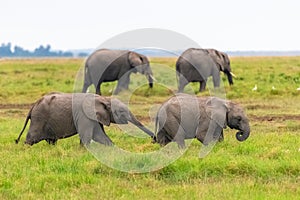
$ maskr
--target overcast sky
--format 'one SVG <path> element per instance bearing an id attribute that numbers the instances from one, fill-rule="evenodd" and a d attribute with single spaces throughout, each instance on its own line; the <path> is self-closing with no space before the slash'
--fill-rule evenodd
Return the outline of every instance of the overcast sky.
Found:
<path id="1" fill-rule="evenodd" d="M 67 50 L 72 49 L 95 48 L 112 37 L 126 31 L 143 28 L 160 28 L 175 31 L 186 36 L 195 41 L 202 47 L 223 50 L 300 50 L 300 0 L 253 0 L 249 1 L 237 0 L 182 0 L 178 1 L 160 0 L 107 0 L 103 1 L 93 0 L 76 1 L 72 0 L 52 0 L 48 1 L 36 0 L 2 0 L 0 8 L 0 43 L 11 42 L 13 46 L 18 45 L 26 49 L 32 50 L 40 45 L 50 44 L 53 49 Z"/>

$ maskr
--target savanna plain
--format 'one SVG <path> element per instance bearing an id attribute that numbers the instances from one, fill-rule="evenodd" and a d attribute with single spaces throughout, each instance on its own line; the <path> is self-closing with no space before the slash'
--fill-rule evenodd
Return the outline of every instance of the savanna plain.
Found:
<path id="1" fill-rule="evenodd" d="M 32 146 L 24 145 L 25 133 L 18 145 L 14 142 L 23 126 L 26 117 L 31 105 L 44 94 L 55 91 L 66 92 L 80 91 L 82 82 L 82 67 L 85 59 L 0 59 L 0 199 L 281 199 L 300 199 L 300 91 L 296 90 L 300 87 L 300 57 L 231 57 L 232 70 L 237 76 L 234 80 L 234 85 L 230 87 L 225 76 L 221 74 L 227 99 L 237 102 L 243 106 L 250 121 L 251 129 L 250 137 L 245 142 L 238 142 L 235 138 L 236 130 L 224 129 L 224 141 L 217 144 L 205 158 L 199 158 L 199 151 L 202 145 L 195 139 L 183 155 L 166 167 L 147 173 L 128 173 L 113 169 L 98 161 L 86 148 L 79 145 L 79 137 L 75 136 L 58 141 L 57 145 L 49 145 L 44 140 Z M 153 111 L 176 91 L 175 64 L 177 58 L 150 58 L 152 69 L 157 82 L 152 89 L 148 88 L 146 78 L 139 74 L 131 74 L 130 91 L 119 94 L 130 97 L 130 109 L 141 122 L 153 130 Z M 105 127 L 106 132 L 116 145 L 133 152 L 150 152 L 160 148 L 158 144 L 151 144 L 151 138 L 139 138 L 124 134 L 118 126 Z M 102 90 L 104 95 L 110 95 L 116 83 L 103 83 Z M 185 92 L 192 93 L 200 86 L 192 82 Z M 205 93 L 198 93 L 197 96 L 210 96 L 208 88 Z M 91 86 L 90 93 L 95 90 Z"/>

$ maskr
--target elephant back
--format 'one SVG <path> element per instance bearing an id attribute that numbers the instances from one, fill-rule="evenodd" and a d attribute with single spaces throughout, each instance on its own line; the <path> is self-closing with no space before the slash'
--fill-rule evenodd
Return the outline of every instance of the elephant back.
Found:
<path id="1" fill-rule="evenodd" d="M 123 50 L 115 50 L 103 49 L 99 49 L 89 56 L 86 62 L 88 67 L 89 68 L 91 69 L 96 67 L 97 68 L 101 68 L 105 69 L 106 67 L 110 65 L 118 59 L 119 59 L 124 56 L 128 56 L 127 55 L 129 51 Z"/>

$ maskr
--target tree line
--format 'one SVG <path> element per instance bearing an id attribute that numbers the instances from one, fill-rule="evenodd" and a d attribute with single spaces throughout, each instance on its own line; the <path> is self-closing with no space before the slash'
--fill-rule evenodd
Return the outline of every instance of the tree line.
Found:
<path id="1" fill-rule="evenodd" d="M 74 57 L 74 55 L 72 52 L 68 51 L 65 52 L 60 50 L 58 51 L 53 51 L 52 52 L 51 47 L 49 44 L 45 46 L 41 45 L 38 47 L 33 50 L 35 51 L 30 51 L 23 48 L 19 46 L 14 46 L 13 49 L 11 43 L 7 43 L 7 44 L 2 43 L 0 47 L 0 57 Z M 88 55 L 84 53 L 80 53 L 77 55 L 75 56 L 84 57 Z"/>

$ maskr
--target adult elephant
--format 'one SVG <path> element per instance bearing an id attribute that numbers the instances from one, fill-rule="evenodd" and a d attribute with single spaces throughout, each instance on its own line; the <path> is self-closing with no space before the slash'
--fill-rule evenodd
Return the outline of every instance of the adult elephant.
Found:
<path id="1" fill-rule="evenodd" d="M 30 126 L 26 138 L 26 144 L 32 145 L 45 139 L 50 144 L 55 144 L 57 140 L 69 137 L 79 133 L 80 140 L 83 144 L 88 145 L 92 139 L 97 142 L 107 145 L 112 145 L 112 142 L 105 132 L 103 125 L 109 126 L 110 123 L 123 124 L 130 122 L 145 132 L 155 140 L 154 134 L 140 123 L 135 117 L 121 101 L 115 98 L 104 97 L 95 94 L 75 93 L 77 94 L 56 93 L 52 93 L 42 97 L 33 105 L 28 114 L 23 128 L 16 142 L 18 143 L 22 134 L 24 131 L 30 118 L 31 121 Z"/>
<path id="2" fill-rule="evenodd" d="M 223 140 L 223 129 L 229 126 L 230 128 L 239 130 L 236 134 L 236 139 L 239 141 L 244 141 L 250 136 L 250 128 L 249 121 L 244 112 L 241 106 L 233 102 L 224 100 L 216 97 L 198 97 L 186 94 L 177 93 L 177 95 L 172 97 L 161 105 L 156 116 L 156 125 L 155 129 L 156 135 L 156 140 L 160 145 L 165 145 L 174 140 L 181 147 L 185 147 L 185 139 L 197 138 L 202 143 L 206 145 L 213 141 L 219 140 Z"/>
<path id="3" fill-rule="evenodd" d="M 84 75 L 84 83 L 82 91 L 84 93 L 86 92 L 88 87 L 92 84 L 94 85 L 96 90 L 96 94 L 101 94 L 101 84 L 104 82 L 108 82 L 118 80 L 117 86 L 113 94 L 118 94 L 122 90 L 127 89 L 130 81 L 130 74 L 139 72 L 140 73 L 146 75 L 149 82 L 149 87 L 152 88 L 153 84 L 153 75 L 147 57 L 141 54 L 131 51 L 123 50 L 119 50 L 99 49 L 90 55 L 87 59 L 85 64 Z"/>
<path id="4" fill-rule="evenodd" d="M 230 62 L 229 58 L 227 54 L 213 49 L 206 49 L 190 48 L 183 52 L 181 56 L 178 59 L 176 63 L 176 68 L 178 83 L 178 92 L 183 92 L 185 86 L 190 82 L 200 82 L 199 92 L 201 92 L 205 90 L 207 80 L 209 76 L 212 76 L 213 80 L 214 87 L 220 87 L 220 71 L 222 71 L 227 75 L 230 86 L 233 84 L 232 76 L 234 76 L 231 70 Z"/>

